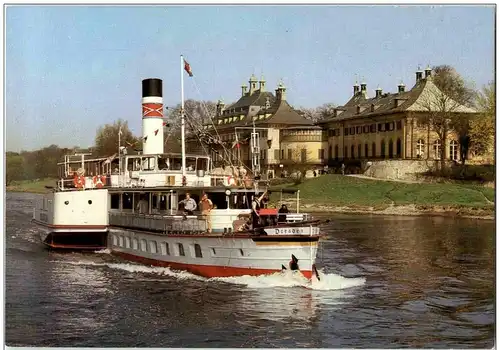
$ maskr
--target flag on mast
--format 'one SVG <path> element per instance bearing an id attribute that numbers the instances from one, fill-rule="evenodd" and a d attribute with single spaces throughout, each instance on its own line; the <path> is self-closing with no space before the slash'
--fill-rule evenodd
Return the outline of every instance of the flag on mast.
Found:
<path id="1" fill-rule="evenodd" d="M 190 77 L 194 76 L 193 75 L 192 70 L 191 72 L 191 68 L 188 62 L 184 59 L 184 68 L 186 72 L 187 72 Z"/>

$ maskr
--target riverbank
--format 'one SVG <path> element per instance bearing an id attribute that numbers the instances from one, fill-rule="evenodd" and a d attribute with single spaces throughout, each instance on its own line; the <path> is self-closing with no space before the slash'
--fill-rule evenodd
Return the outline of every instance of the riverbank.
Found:
<path id="1" fill-rule="evenodd" d="M 436 183 L 432 184 L 385 181 L 375 181 L 368 179 L 331 174 L 305 180 L 300 185 L 284 184 L 273 188 L 279 188 L 294 187 L 300 189 L 300 198 L 301 210 L 309 212 L 335 212 L 359 214 L 398 215 L 429 215 L 454 216 L 495 220 L 495 189 L 474 184 L 458 184 Z M 271 194 L 271 202 L 276 204 L 279 200 L 279 196 L 276 192 Z M 295 201 L 284 199 L 291 207 L 295 208 Z M 291 195 L 286 196 L 292 200 Z"/>
<path id="2" fill-rule="evenodd" d="M 34 193 L 43 194 L 52 191 L 44 186 L 50 186 L 55 187 L 57 179 L 53 178 L 46 178 L 44 179 L 28 180 L 18 181 L 14 181 L 6 187 L 6 191 L 11 192 L 19 192 Z"/>

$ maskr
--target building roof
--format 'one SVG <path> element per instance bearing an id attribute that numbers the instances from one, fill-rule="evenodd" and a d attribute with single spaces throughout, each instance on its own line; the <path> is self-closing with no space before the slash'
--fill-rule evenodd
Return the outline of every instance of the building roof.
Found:
<path id="1" fill-rule="evenodd" d="M 256 121 L 256 124 L 274 124 L 297 125 L 303 125 L 310 126 L 315 124 L 310 120 L 301 115 L 295 110 L 290 106 L 286 100 L 281 100 L 277 101 L 276 105 L 266 110 L 260 111 L 258 115 L 264 114 L 271 113 L 271 116 L 262 120 Z"/>
<path id="2" fill-rule="evenodd" d="M 366 98 L 363 93 L 359 93 L 351 98 L 344 106 L 336 108 L 341 112 L 336 116 L 317 122 L 319 124 L 350 119 L 367 118 L 385 114 L 391 114 L 409 111 L 416 112 L 439 112 L 444 110 L 454 113 L 476 113 L 477 111 L 471 108 L 461 105 L 444 94 L 433 82 L 431 77 L 420 80 L 411 90 L 399 93 L 384 94 L 380 97 Z M 441 106 L 444 102 L 445 108 Z"/>
<path id="3" fill-rule="evenodd" d="M 249 95 L 242 96 L 238 101 L 231 105 L 225 108 L 225 110 L 230 110 L 244 107 L 257 106 L 264 106 L 266 102 L 267 98 L 269 98 L 272 105 L 274 103 L 275 99 L 274 95 L 270 92 L 257 90 L 253 94 Z M 235 112 L 236 115 L 241 113 Z M 228 116 L 232 115 L 231 112 Z"/>

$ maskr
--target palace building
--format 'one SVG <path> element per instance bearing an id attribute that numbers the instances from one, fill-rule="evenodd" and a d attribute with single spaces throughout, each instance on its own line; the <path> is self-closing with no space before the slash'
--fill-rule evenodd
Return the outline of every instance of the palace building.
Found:
<path id="1" fill-rule="evenodd" d="M 458 160 L 460 156 L 458 135 L 450 130 L 447 134 L 445 145 L 441 145 L 440 137 L 426 121 L 430 118 L 435 120 L 444 117 L 451 119 L 463 113 L 477 113 L 474 109 L 461 105 L 442 92 L 433 82 L 431 68 L 426 68 L 425 72 L 420 70 L 416 71 L 416 81 L 414 86 L 407 92 L 404 84 L 399 83 L 397 93 L 384 93 L 379 87 L 375 91 L 375 97 L 367 97 L 367 83 L 355 84 L 353 88 L 353 97 L 343 106 L 337 107 L 334 111 L 334 115 L 318 124 L 322 127 L 328 138 L 328 160 L 357 159 L 441 159 L 441 147 L 445 147 L 446 159 Z"/>
<path id="2" fill-rule="evenodd" d="M 212 135 L 218 134 L 223 144 L 218 145 L 211 145 L 211 156 L 217 165 L 227 165 L 229 160 L 234 166 L 240 166 L 241 162 L 250 169 L 252 165 L 252 156 L 250 150 L 250 136 L 254 125 L 259 136 L 258 143 L 261 172 L 277 177 L 284 170 L 306 169 L 322 167 L 325 159 L 324 148 L 327 142 L 321 127 L 301 115 L 288 104 L 286 97 L 286 87 L 280 82 L 274 94 L 266 90 L 266 83 L 263 77 L 259 82 L 253 74 L 249 81 L 249 86 L 242 85 L 241 98 L 233 104 L 226 107 L 222 101 L 218 102 L 215 116 L 209 124 L 204 126 L 206 131 Z M 195 137 L 189 139 L 190 149 L 203 150 L 203 148 Z"/>
<path id="3" fill-rule="evenodd" d="M 465 113 L 477 113 L 474 109 L 461 105 L 446 95 L 434 84 L 431 68 L 416 71 L 415 85 L 408 91 L 403 83 L 398 84 L 396 93 L 385 93 L 378 87 L 374 97 L 368 97 L 366 82 L 354 85 L 352 98 L 344 105 L 335 108 L 332 116 L 315 124 L 294 110 L 287 101 L 285 86 L 280 82 L 274 93 L 266 90 L 266 83 L 263 77 L 258 81 L 254 75 L 250 76 L 249 85 L 242 85 L 240 100 L 227 107 L 222 101 L 218 102 L 215 115 L 211 122 L 203 127 L 205 132 L 221 141 L 210 145 L 209 151 L 216 166 L 234 165 L 239 166 L 243 164 L 251 169 L 250 135 L 253 125 L 258 133 L 258 148 L 261 172 L 273 176 L 278 176 L 284 171 L 320 169 L 325 165 L 356 159 L 385 160 L 389 159 L 410 160 L 440 160 L 441 148 L 445 147 L 445 159 L 459 160 L 460 155 L 458 135 L 451 131 L 447 133 L 446 142 L 443 146 L 437 134 L 425 121 L 428 117 L 445 115 L 450 118 Z M 207 147 L 202 145 L 198 135 L 187 138 L 190 151 L 207 151 Z"/>

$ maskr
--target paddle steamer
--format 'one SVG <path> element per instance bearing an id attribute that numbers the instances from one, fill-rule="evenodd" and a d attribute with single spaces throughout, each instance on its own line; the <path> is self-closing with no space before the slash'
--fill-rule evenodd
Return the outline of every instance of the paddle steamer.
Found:
<path id="1" fill-rule="evenodd" d="M 320 237 L 319 222 L 306 213 L 299 213 L 298 191 L 296 213 L 278 213 L 276 209 L 263 209 L 259 211 L 261 223 L 255 227 L 249 223 L 253 198 L 261 196 L 266 190 L 258 180 L 258 133 L 251 132 L 256 162 L 252 162 L 252 177 L 247 177 L 245 169 L 232 167 L 217 171 L 213 168 L 210 156 L 186 154 L 185 149 L 184 103 L 182 70 L 187 66 L 181 55 L 181 138 L 182 154 L 164 153 L 162 80 L 158 79 L 145 79 L 142 83 L 142 105 L 143 153 L 138 155 L 127 155 L 126 148 L 118 144 L 118 153 L 108 158 L 90 159 L 84 155 L 66 156 L 64 162 L 59 164 L 61 178 L 51 193 L 44 196 L 34 207 L 33 221 L 43 228 L 41 236 L 42 242 L 52 248 L 79 249 L 94 249 L 108 248 L 111 253 L 126 259 L 149 265 L 170 267 L 208 277 L 219 277 L 269 274 L 287 269 L 298 270 L 307 278 L 318 277 L 315 262 Z M 198 210 L 188 213 L 178 206 L 189 192 L 197 204 L 204 193 L 213 203 L 213 210 L 202 213 Z"/>

